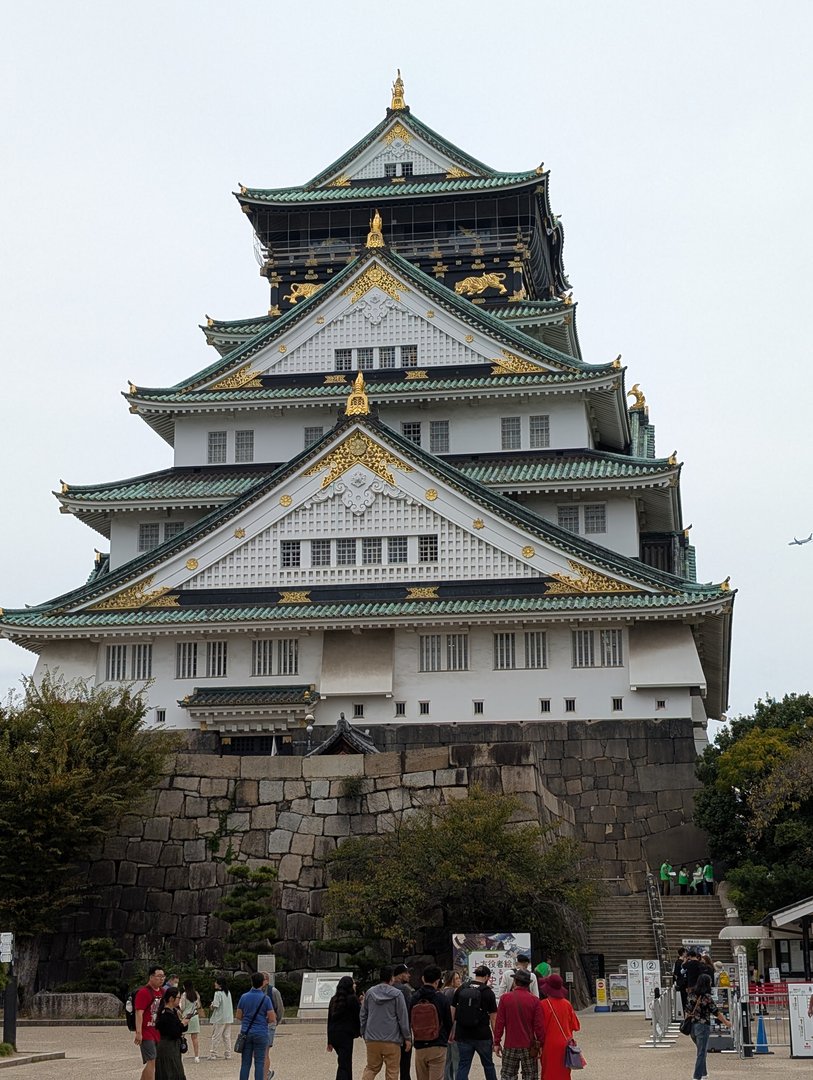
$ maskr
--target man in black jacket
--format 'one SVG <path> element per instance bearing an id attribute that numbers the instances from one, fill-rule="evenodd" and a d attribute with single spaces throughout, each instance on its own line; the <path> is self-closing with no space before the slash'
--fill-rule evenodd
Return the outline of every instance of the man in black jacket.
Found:
<path id="1" fill-rule="evenodd" d="M 414 1015 L 413 1040 L 416 1076 L 418 1080 L 442 1080 L 444 1072 L 448 1040 L 452 1022 L 449 1000 L 439 992 L 442 975 L 440 968 L 431 964 L 423 972 L 421 986 L 412 997 L 409 1010 L 411 1023 Z M 426 1030 L 427 1010 L 423 1007 L 415 1014 L 415 1008 L 426 1003 L 433 1007 L 437 1015 L 437 1034 L 433 1039 L 420 1038 L 420 1034 Z M 420 1016 L 420 1028 L 417 1026 Z"/>
<path id="2" fill-rule="evenodd" d="M 681 947 L 678 951 L 677 958 L 674 964 L 673 971 L 673 982 L 681 997 L 684 1015 L 687 1007 L 687 987 L 685 971 L 685 966 L 688 954 L 685 947 Z"/>

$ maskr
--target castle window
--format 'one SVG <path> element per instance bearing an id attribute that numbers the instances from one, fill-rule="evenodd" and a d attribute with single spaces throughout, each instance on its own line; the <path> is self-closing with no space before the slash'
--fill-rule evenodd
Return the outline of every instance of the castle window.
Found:
<path id="1" fill-rule="evenodd" d="M 493 634 L 494 670 L 509 670 L 516 668 L 516 645 L 515 634 L 511 632 Z"/>
<path id="2" fill-rule="evenodd" d="M 422 563 L 437 562 L 438 558 L 438 537 L 435 535 L 424 535 L 418 537 L 418 560 Z"/>
<path id="3" fill-rule="evenodd" d="M 311 567 L 330 566 L 331 562 L 331 544 L 330 540 L 321 539 L 310 541 L 311 563 Z"/>
<path id="4" fill-rule="evenodd" d="M 371 348 L 358 348 L 356 354 L 356 367 L 363 370 L 372 369 L 374 365 L 374 350 Z"/>
<path id="5" fill-rule="evenodd" d="M 166 708 L 155 708 L 155 723 L 159 725 L 166 722 Z"/>
<path id="6" fill-rule="evenodd" d="M 300 566 L 300 541 L 296 540 L 282 540 L 280 543 L 280 563 L 283 568 L 291 568 Z"/>
<path id="7" fill-rule="evenodd" d="M 572 632 L 572 667 L 577 668 L 595 667 L 594 631 L 590 630 L 577 630 Z"/>
<path id="8" fill-rule="evenodd" d="M 430 421 L 430 452 L 435 453 L 447 453 L 449 450 L 449 420 L 439 420 L 437 421 Z"/>
<path id="9" fill-rule="evenodd" d="M 606 533 L 606 505 L 602 503 L 597 504 L 586 504 L 584 507 L 584 528 L 585 534 L 597 534 Z"/>
<path id="10" fill-rule="evenodd" d="M 481 700 L 473 700 L 473 715 L 484 715 L 484 702 Z"/>
<path id="11" fill-rule="evenodd" d="M 401 432 L 404 438 L 419 446 L 421 445 L 421 422 L 402 422 L 401 427 Z"/>
<path id="12" fill-rule="evenodd" d="M 442 636 L 437 634 L 421 635 L 419 641 L 420 650 L 419 665 L 419 670 L 423 672 L 432 672 L 442 670 L 441 662 L 442 658 L 441 646 Z"/>
<path id="13" fill-rule="evenodd" d="M 135 644 L 132 648 L 132 678 L 134 681 L 149 680 L 152 676 L 152 644 Z"/>
<path id="14" fill-rule="evenodd" d="M 419 701 L 419 715 L 424 716 L 428 716 L 430 712 L 430 701 Z"/>
<path id="15" fill-rule="evenodd" d="M 139 524 L 138 535 L 138 544 L 137 549 L 139 553 L 146 552 L 160 545 L 160 527 L 159 523 Z"/>
<path id="16" fill-rule="evenodd" d="M 288 639 L 281 639 L 277 641 L 277 675 L 294 675 L 298 674 L 298 639 L 294 638 Z"/>
<path id="17" fill-rule="evenodd" d="M 623 710 L 623 698 L 619 697 L 612 697 L 612 711 L 618 712 Z"/>
<path id="18" fill-rule="evenodd" d="M 395 701 L 395 717 L 406 717 L 406 702 L 402 701 Z"/>
<path id="19" fill-rule="evenodd" d="M 516 450 L 521 448 L 521 417 L 503 417 L 501 420 L 501 450 Z"/>
<path id="20" fill-rule="evenodd" d="M 252 675 L 263 677 L 272 676 L 273 641 L 268 639 L 260 639 L 252 641 Z"/>
<path id="21" fill-rule="evenodd" d="M 525 631 L 524 636 L 525 665 L 526 669 L 539 669 L 547 667 L 547 646 L 546 635 L 544 631 Z"/>
<path id="22" fill-rule="evenodd" d="M 235 463 L 244 463 L 253 462 L 254 458 L 254 430 L 239 430 L 235 432 Z"/>
<path id="23" fill-rule="evenodd" d="M 396 365 L 396 352 L 394 346 L 388 346 L 379 348 L 379 368 L 394 368 Z"/>
<path id="24" fill-rule="evenodd" d="M 206 672 L 206 677 L 211 678 L 218 678 L 225 677 L 227 673 L 227 641 L 215 641 L 207 643 Z"/>
<path id="25" fill-rule="evenodd" d="M 623 667 L 623 632 L 619 629 L 601 630 L 601 646 L 602 666 L 607 667 Z"/>
<path id="26" fill-rule="evenodd" d="M 176 679 L 182 679 L 193 678 L 197 677 L 197 642 L 181 642 L 176 645 Z"/>
<path id="27" fill-rule="evenodd" d="M 574 713 L 576 710 L 576 698 L 565 698 L 564 703 L 565 713 Z"/>
<path id="28" fill-rule="evenodd" d="M 354 703 L 353 708 L 353 715 L 354 719 L 359 719 L 364 717 L 364 703 Z"/>
<path id="29" fill-rule="evenodd" d="M 227 457 L 227 431 L 213 431 L 207 433 L 207 464 L 221 464 L 226 463 Z"/>
<path id="30" fill-rule="evenodd" d="M 340 538 L 336 540 L 337 564 L 341 566 L 352 566 L 356 564 L 356 554 L 357 542 L 355 538 Z"/>
<path id="31" fill-rule="evenodd" d="M 404 536 L 387 537 L 387 557 L 388 563 L 392 564 L 407 563 L 408 559 L 408 538 Z"/>
<path id="32" fill-rule="evenodd" d="M 384 169 L 386 170 L 384 174 L 386 178 L 391 178 L 396 175 L 397 163 L 385 163 Z"/>
<path id="33" fill-rule="evenodd" d="M 185 525 L 183 522 L 166 522 L 164 525 L 164 542 L 178 535 L 184 531 Z"/>
<path id="34" fill-rule="evenodd" d="M 546 699 L 540 699 L 539 703 L 540 705 L 540 714 L 549 714 L 551 711 L 551 703 L 550 699 L 544 698 Z"/>
<path id="35" fill-rule="evenodd" d="M 413 345 L 402 345 L 400 348 L 400 358 L 402 367 L 412 367 L 417 366 L 418 358 L 418 350 L 417 343 Z"/>
<path id="36" fill-rule="evenodd" d="M 446 636 L 447 670 L 454 671 L 468 670 L 468 634 L 450 634 Z"/>
<path id="37" fill-rule="evenodd" d="M 413 161 L 401 162 L 401 175 L 407 177 L 411 177 L 413 174 Z"/>
<path id="38" fill-rule="evenodd" d="M 454 671 L 463 671 L 469 669 L 468 654 L 468 633 L 444 635 L 438 634 L 421 635 L 419 639 L 419 670 L 423 672 Z"/>
<path id="39" fill-rule="evenodd" d="M 324 430 L 322 426 L 306 426 L 304 429 L 304 447 L 307 448 L 320 440 L 324 434 Z"/>
<path id="40" fill-rule="evenodd" d="M 107 682 L 124 681 L 127 676 L 126 670 L 127 660 L 127 646 L 123 644 L 109 645 L 106 648 L 106 673 L 105 677 Z"/>
<path id="41" fill-rule="evenodd" d="M 548 415 L 539 415 L 529 417 L 530 429 L 530 447 L 533 449 L 550 447 L 550 419 Z"/>
<path id="42" fill-rule="evenodd" d="M 667 703 L 665 699 L 656 699 L 656 710 L 660 711 L 666 709 Z"/>
<path id="43" fill-rule="evenodd" d="M 579 533 L 579 506 L 570 504 L 557 506 L 557 523 L 559 527 L 567 531 L 575 534 Z"/>
<path id="44" fill-rule="evenodd" d="M 362 538 L 362 565 L 379 565 L 382 561 L 382 545 L 381 538 L 376 537 Z"/>
<path id="45" fill-rule="evenodd" d="M 334 349 L 334 362 L 336 371 L 350 371 L 352 367 L 352 349 Z"/>

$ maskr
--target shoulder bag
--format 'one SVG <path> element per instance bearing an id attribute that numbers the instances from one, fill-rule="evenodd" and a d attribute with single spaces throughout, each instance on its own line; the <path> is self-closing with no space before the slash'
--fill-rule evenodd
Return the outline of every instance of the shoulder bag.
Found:
<path id="1" fill-rule="evenodd" d="M 235 1041 L 234 1048 L 235 1053 L 241 1054 L 244 1048 L 246 1039 L 246 1034 L 256 1019 L 262 1005 L 267 996 L 264 993 L 245 1032 L 241 1030 Z"/>
<path id="2" fill-rule="evenodd" d="M 547 1002 L 561 1032 L 566 1041 L 563 1066 L 567 1069 L 571 1070 L 578 1069 L 582 1069 L 586 1066 L 586 1061 L 573 1036 L 568 1040 L 553 1006 L 549 999 L 545 999 Z"/>
<path id="3" fill-rule="evenodd" d="M 517 1009 L 520 1021 L 524 1034 L 528 1040 L 528 1046 L 532 1058 L 538 1058 L 541 1047 L 539 1040 L 532 1030 L 529 1034 L 525 1024 L 525 1017 L 522 1010 L 521 1003 L 517 1001 Z"/>
<path id="4" fill-rule="evenodd" d="M 679 1031 L 682 1035 L 691 1036 L 692 1032 L 692 1028 L 694 1021 L 694 1014 L 696 1009 L 697 1001 L 691 1010 L 687 1013 L 680 1025 Z"/>

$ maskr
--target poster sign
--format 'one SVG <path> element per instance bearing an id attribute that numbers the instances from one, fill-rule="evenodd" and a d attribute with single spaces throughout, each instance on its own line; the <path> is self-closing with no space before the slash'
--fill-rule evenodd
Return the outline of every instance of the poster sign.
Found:
<path id="1" fill-rule="evenodd" d="M 492 974 L 489 985 L 498 993 L 502 979 L 506 971 L 514 971 L 517 955 L 531 956 L 531 938 L 530 933 L 460 933 L 452 935 L 452 951 L 454 967 L 463 974 L 471 977 L 476 967 L 483 964 L 489 968 Z"/>
<path id="2" fill-rule="evenodd" d="M 596 992 L 596 999 L 595 1012 L 609 1012 L 611 1008 L 609 1003 L 608 994 L 607 983 L 605 979 L 598 978 L 595 982 Z"/>
<path id="3" fill-rule="evenodd" d="M 647 960 L 643 962 L 643 986 L 645 1015 L 646 1019 L 651 1019 L 652 1015 L 652 1004 L 655 994 L 655 989 L 660 988 L 661 978 L 659 961 L 655 960 Z"/>
<path id="4" fill-rule="evenodd" d="M 699 951 L 709 953 L 711 949 L 711 939 L 685 938 L 681 940 L 683 946 L 688 949 L 694 948 Z"/>
<path id="5" fill-rule="evenodd" d="M 302 982 L 299 1009 L 300 1015 L 307 1014 L 314 1016 L 326 1016 L 329 1002 L 334 994 L 338 981 L 345 975 L 353 975 L 352 971 L 343 971 L 339 972 L 304 972 Z"/>
<path id="6" fill-rule="evenodd" d="M 789 982 L 787 986 L 791 1052 L 791 1056 L 795 1058 L 813 1058 L 813 983 L 795 983 Z"/>
<path id="7" fill-rule="evenodd" d="M 609 985 L 609 997 L 612 1011 L 629 1011 L 629 1000 L 628 977 L 625 973 L 617 973 L 609 975 L 607 980 Z"/>
<path id="8" fill-rule="evenodd" d="M 639 959 L 627 961 L 629 1005 L 629 1009 L 633 1011 L 643 1011 L 645 1006 L 644 1001 L 643 970 L 643 961 Z"/>
<path id="9" fill-rule="evenodd" d="M 13 953 L 14 935 L 10 932 L 4 932 L 0 934 L 0 963 L 11 963 L 13 959 Z"/>
<path id="10" fill-rule="evenodd" d="M 781 980 L 780 972 L 778 967 L 769 967 L 769 976 L 768 981 L 771 983 L 779 983 Z"/>

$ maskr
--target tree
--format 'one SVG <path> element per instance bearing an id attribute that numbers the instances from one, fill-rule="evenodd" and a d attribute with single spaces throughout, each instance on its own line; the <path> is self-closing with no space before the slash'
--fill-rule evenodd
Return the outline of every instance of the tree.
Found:
<path id="1" fill-rule="evenodd" d="M 83 896 L 87 888 L 78 867 L 115 828 L 123 814 L 133 811 L 166 771 L 168 757 L 177 744 L 174 735 L 147 727 L 145 697 L 126 686 L 97 688 L 85 682 L 70 683 L 48 675 L 40 684 L 25 680 L 23 697 L 0 707 L 0 899 L 0 926 L 25 939 L 52 930 L 60 913 Z M 32 980 L 33 972 L 27 971 L 24 980 Z"/>
<path id="2" fill-rule="evenodd" d="M 274 903 L 275 885 L 277 878 L 276 870 L 269 866 L 261 866 L 253 869 L 243 864 L 229 866 L 229 872 L 236 880 L 222 899 L 215 916 L 228 924 L 229 928 L 224 959 L 227 963 L 253 972 L 256 968 L 256 955 L 269 951 L 276 937 L 276 924 Z"/>
<path id="3" fill-rule="evenodd" d="M 780 700 L 757 701 L 753 715 L 735 718 L 704 753 L 696 770 L 703 786 L 696 800 L 695 821 L 709 833 L 711 855 L 721 864 L 732 887 L 732 898 L 747 919 L 759 919 L 768 911 L 788 904 L 813 893 L 813 696 L 791 694 Z"/>
<path id="4" fill-rule="evenodd" d="M 495 796 L 473 787 L 467 799 L 421 811 L 403 819 L 390 833 L 348 838 L 328 859 L 330 879 L 325 901 L 326 923 L 337 947 L 344 937 L 350 946 L 383 939 L 397 942 L 407 951 L 429 929 L 456 931 L 490 927 L 529 930 L 542 948 L 556 950 L 577 946 L 583 939 L 584 922 L 597 895 L 597 888 L 576 841 L 556 836 L 553 827 L 511 822 L 521 803 L 511 796 Z"/>

